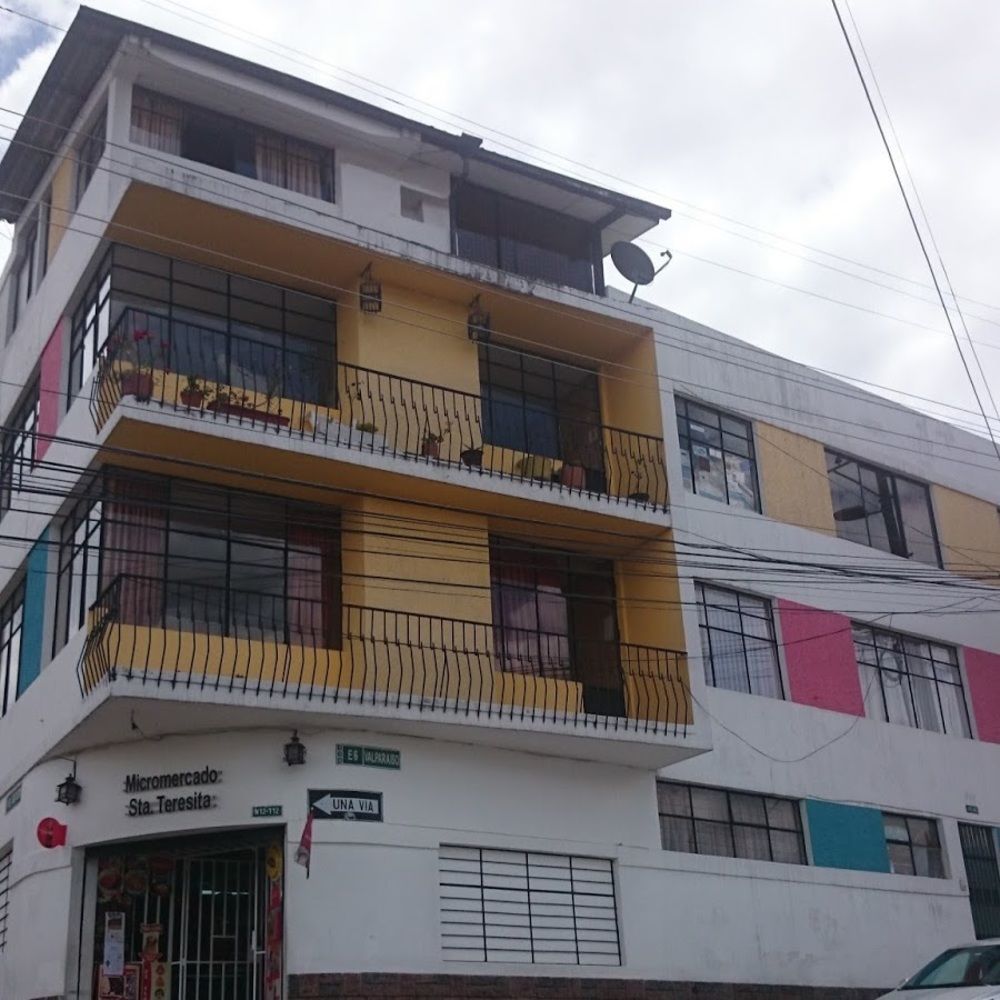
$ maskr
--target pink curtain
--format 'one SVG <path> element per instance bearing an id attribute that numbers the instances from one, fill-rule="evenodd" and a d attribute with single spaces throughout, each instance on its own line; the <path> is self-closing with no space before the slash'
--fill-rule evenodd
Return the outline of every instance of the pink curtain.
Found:
<path id="1" fill-rule="evenodd" d="M 320 529 L 291 524 L 289 531 L 288 569 L 287 580 L 287 612 L 289 636 L 292 643 L 317 648 L 336 648 L 339 644 L 340 609 L 337 546 L 336 536 Z"/>

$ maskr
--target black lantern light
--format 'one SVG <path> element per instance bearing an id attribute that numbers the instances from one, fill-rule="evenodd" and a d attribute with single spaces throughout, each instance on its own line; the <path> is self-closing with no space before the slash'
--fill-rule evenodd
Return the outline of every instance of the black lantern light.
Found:
<path id="1" fill-rule="evenodd" d="M 284 745 L 283 756 L 285 762 L 289 766 L 303 765 L 306 760 L 306 747 L 300 740 L 295 730 L 289 742 Z"/>
<path id="2" fill-rule="evenodd" d="M 382 311 L 382 284 L 372 276 L 372 266 L 370 262 L 361 273 L 359 286 L 360 306 L 363 313 L 376 314 Z"/>
<path id="3" fill-rule="evenodd" d="M 82 788 L 76 779 L 76 765 L 74 761 L 72 773 L 67 776 L 66 779 L 57 786 L 57 792 L 55 801 L 67 805 L 73 805 L 79 802 L 81 796 Z"/>
<path id="4" fill-rule="evenodd" d="M 477 342 L 485 343 L 489 341 L 491 336 L 491 317 L 482 305 L 478 294 L 469 305 L 468 326 L 468 335 L 470 340 Z"/>

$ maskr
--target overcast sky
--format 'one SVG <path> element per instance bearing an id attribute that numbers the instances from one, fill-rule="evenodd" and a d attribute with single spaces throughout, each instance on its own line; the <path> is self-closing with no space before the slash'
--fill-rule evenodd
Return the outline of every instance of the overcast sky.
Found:
<path id="1" fill-rule="evenodd" d="M 643 240 L 648 253 L 668 246 L 677 256 L 645 297 L 687 316 L 805 363 L 951 404 L 955 410 L 908 400 L 963 424 L 974 421 L 975 404 L 939 305 L 934 304 L 928 276 L 829 0 L 618 0 L 613 9 L 592 0 L 366 0 L 362 4 L 319 0 L 199 0 L 97 0 L 91 5 L 226 50 L 439 125 L 482 135 L 488 146 L 670 206 L 676 215 Z M 1000 5 L 977 0 L 853 0 L 852 9 L 946 265 L 961 302 L 972 339 L 1000 404 L 1000 304 L 996 180 L 1000 173 L 1000 61 Z M 61 35 L 0 10 L 0 106 L 24 111 Z M 77 6 L 62 0 L 16 0 L 10 5 L 65 27 Z M 838 299 L 894 318 L 873 315 L 816 296 Z M 818 261 L 868 278 L 860 281 L 813 262 Z"/>

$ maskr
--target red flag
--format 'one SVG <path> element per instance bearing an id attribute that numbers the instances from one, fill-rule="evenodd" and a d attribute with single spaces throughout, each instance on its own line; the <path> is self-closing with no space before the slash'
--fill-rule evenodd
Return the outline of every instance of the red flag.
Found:
<path id="1" fill-rule="evenodd" d="M 310 809 L 294 858 L 295 862 L 306 868 L 307 878 L 309 877 L 311 856 L 312 840 L 313 811 Z"/>

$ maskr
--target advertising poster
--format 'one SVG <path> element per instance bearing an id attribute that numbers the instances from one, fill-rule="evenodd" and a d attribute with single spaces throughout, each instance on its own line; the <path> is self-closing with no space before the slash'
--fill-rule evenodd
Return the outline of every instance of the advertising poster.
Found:
<path id="1" fill-rule="evenodd" d="M 268 896 L 266 916 L 266 934 L 264 964 L 264 989 L 263 1000 L 281 1000 L 282 986 L 283 918 L 282 912 L 283 906 L 282 884 L 283 866 L 282 847 L 278 844 L 272 844 L 267 851 L 265 865 L 268 878 L 267 888 Z"/>
<path id="2" fill-rule="evenodd" d="M 108 911 L 105 915 L 105 924 L 104 947 L 102 966 L 102 973 L 107 977 L 120 977 L 124 975 L 125 955 L 125 913 L 120 911 Z"/>

